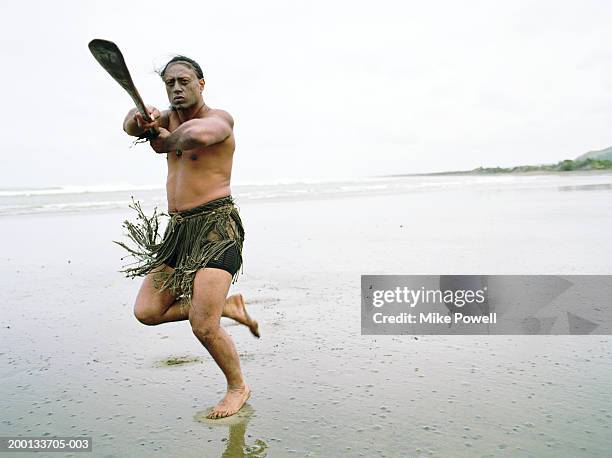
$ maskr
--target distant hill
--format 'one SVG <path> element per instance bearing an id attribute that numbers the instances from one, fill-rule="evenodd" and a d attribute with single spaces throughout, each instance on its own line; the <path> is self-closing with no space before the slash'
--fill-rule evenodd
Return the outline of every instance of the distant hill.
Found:
<path id="1" fill-rule="evenodd" d="M 525 165 L 510 167 L 480 167 L 471 170 L 439 172 L 419 174 L 415 175 L 436 175 L 491 174 L 520 173 L 531 172 L 560 172 L 601 170 L 612 169 L 612 146 L 605 149 L 596 151 L 592 151 L 585 153 L 573 160 L 568 159 L 560 161 L 554 164 Z M 405 176 L 403 175 L 389 175 L 392 176 Z"/>
<path id="2" fill-rule="evenodd" d="M 571 171 L 603 170 L 612 168 L 612 146 L 602 150 L 590 151 L 579 156 L 575 160 L 566 159 L 554 164 L 525 165 L 506 168 L 498 167 L 490 168 L 478 167 L 468 173 L 486 174 L 528 172 L 548 172 Z"/>
<path id="3" fill-rule="evenodd" d="M 612 146 L 605 149 L 601 150 L 590 151 L 579 156 L 574 161 L 582 161 L 587 159 L 604 160 L 608 160 L 608 161 L 612 160 Z"/>
<path id="4" fill-rule="evenodd" d="M 581 171 L 612 169 L 612 160 L 587 158 L 583 160 L 564 160 L 554 164 L 530 165 L 525 165 L 506 168 L 497 167 L 493 168 L 486 168 L 480 167 L 472 170 L 468 173 L 486 174 L 505 173 L 544 172 L 556 172 Z"/>

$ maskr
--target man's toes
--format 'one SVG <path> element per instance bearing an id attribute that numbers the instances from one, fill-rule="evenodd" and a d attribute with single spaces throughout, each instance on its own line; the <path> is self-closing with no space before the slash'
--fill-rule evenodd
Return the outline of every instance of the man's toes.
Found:
<path id="1" fill-rule="evenodd" d="M 217 408 L 213 408 L 213 409 L 207 416 L 208 419 L 217 419 L 226 417 L 232 415 L 232 414 L 233 413 L 228 410 L 221 410 Z"/>
<path id="2" fill-rule="evenodd" d="M 250 319 L 249 328 L 252 334 L 258 338 L 260 338 L 260 336 L 258 328 L 258 323 L 256 320 Z"/>

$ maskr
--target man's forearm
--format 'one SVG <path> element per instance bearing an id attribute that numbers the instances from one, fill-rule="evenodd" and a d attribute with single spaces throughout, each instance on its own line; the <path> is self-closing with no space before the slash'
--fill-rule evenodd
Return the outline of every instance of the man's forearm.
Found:
<path id="1" fill-rule="evenodd" d="M 174 151 L 179 149 L 183 150 L 187 150 L 205 146 L 207 146 L 202 135 L 197 135 L 197 131 L 194 121 L 196 120 L 191 120 L 182 124 L 169 135 L 165 140 L 168 151 Z"/>
<path id="2" fill-rule="evenodd" d="M 222 141 L 229 135 L 222 131 L 202 128 L 202 124 L 203 120 L 199 119 L 193 119 L 182 124 L 169 135 L 165 140 L 165 145 L 168 151 L 174 151 L 178 149 L 186 150 L 208 146 Z"/>

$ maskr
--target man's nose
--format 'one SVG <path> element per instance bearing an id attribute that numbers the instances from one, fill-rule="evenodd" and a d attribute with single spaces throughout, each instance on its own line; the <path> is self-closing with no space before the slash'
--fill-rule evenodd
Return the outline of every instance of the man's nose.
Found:
<path id="1" fill-rule="evenodd" d="M 178 93 L 181 92 L 181 88 L 177 81 L 176 83 L 175 81 L 175 85 L 174 83 L 172 90 L 174 93 Z"/>

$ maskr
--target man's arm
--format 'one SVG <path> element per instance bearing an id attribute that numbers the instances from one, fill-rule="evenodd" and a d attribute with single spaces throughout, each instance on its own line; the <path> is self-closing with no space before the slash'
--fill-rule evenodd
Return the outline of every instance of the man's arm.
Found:
<path id="1" fill-rule="evenodd" d="M 160 127 L 167 128 L 169 120 L 169 115 L 167 110 L 161 113 L 160 113 L 158 109 L 152 106 L 146 106 L 153 121 L 153 123 L 148 123 L 139 112 L 136 108 L 129 111 L 126 116 L 123 123 L 123 130 L 129 135 L 138 137 L 142 135 L 150 129 L 156 130 Z"/>
<path id="2" fill-rule="evenodd" d="M 204 147 L 219 143 L 231 136 L 232 132 L 232 121 L 228 114 L 228 117 L 218 116 L 212 116 L 201 119 L 193 119 L 185 122 L 171 133 L 164 129 L 160 129 L 160 135 L 151 141 L 151 145 L 156 152 L 163 153 L 180 149 L 185 150 Z"/>

